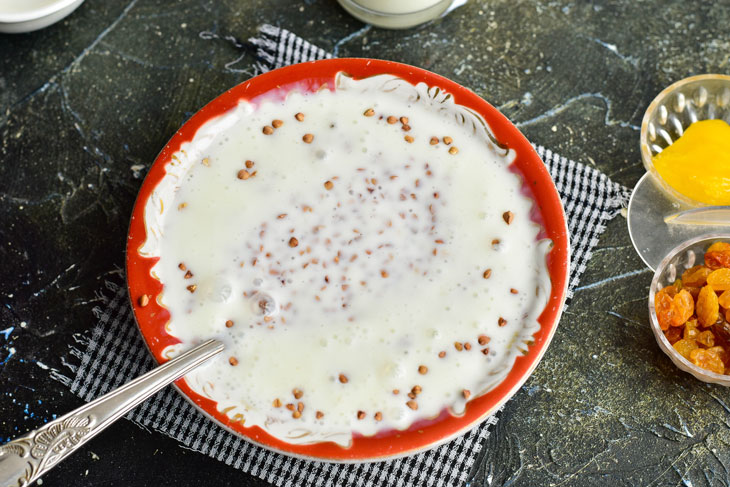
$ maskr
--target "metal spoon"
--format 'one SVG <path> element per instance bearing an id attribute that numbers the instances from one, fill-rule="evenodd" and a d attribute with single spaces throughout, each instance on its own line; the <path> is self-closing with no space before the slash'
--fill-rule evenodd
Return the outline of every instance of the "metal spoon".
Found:
<path id="1" fill-rule="evenodd" d="M 28 486 L 116 420 L 158 391 L 223 351 L 224 344 L 216 340 L 209 340 L 126 384 L 22 437 L 16 439 L 0 447 L 0 486 Z"/>

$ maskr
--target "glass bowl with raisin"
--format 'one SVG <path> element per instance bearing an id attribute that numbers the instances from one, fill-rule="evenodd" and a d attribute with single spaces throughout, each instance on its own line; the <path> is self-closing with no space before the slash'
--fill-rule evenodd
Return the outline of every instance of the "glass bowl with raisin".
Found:
<path id="1" fill-rule="evenodd" d="M 652 328 L 659 346 L 670 358 L 678 368 L 691 374 L 702 381 L 730 386 L 730 234 L 710 234 L 688 240 L 673 249 L 657 267 L 651 284 L 648 304 Z"/>

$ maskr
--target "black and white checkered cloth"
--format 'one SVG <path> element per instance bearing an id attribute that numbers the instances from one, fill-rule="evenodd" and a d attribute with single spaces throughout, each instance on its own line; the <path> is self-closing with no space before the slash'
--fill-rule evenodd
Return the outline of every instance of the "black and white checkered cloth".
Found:
<path id="1" fill-rule="evenodd" d="M 299 460 L 262 449 L 230 433 L 208 420 L 189 404 L 173 389 L 167 388 L 126 416 L 136 423 L 174 438 L 186 446 L 267 481 L 277 486 L 450 486 L 463 485 L 468 479 L 475 460 L 492 426 L 498 421 L 498 415 L 494 415 L 461 437 L 430 451 L 406 458 L 384 462 L 348 465 Z M 71 391 L 83 399 L 89 401 L 138 376 L 155 365 L 142 341 L 132 315 L 122 275 L 119 271 L 117 282 L 107 281 L 105 304 L 94 311 L 99 321 L 87 340 L 78 340 L 71 354 L 79 358 L 74 377 L 60 378 L 69 384 Z M 569 295 L 576 286 L 607 219 L 614 217 L 626 205 L 630 192 L 597 170 L 564 158 L 538 145 L 536 150 L 545 162 L 561 196 L 569 223 L 572 258 L 570 270 Z M 266 25 L 261 27 L 259 37 L 249 40 L 257 52 L 259 72 L 298 62 L 331 57 L 328 53 L 286 30 Z"/>

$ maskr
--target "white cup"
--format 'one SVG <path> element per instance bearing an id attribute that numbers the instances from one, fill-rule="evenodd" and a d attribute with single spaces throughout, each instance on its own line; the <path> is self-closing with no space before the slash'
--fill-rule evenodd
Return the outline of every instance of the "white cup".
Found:
<path id="1" fill-rule="evenodd" d="M 464 4 L 467 0 L 338 0 L 341 6 L 350 14 L 362 21 L 380 27 L 394 29 L 406 29 L 430 21 L 446 13 L 457 6 Z"/>
<path id="2" fill-rule="evenodd" d="M 83 3 L 83 0 L 0 0 L 0 33 L 24 33 L 40 29 L 59 21 L 67 16 Z"/>

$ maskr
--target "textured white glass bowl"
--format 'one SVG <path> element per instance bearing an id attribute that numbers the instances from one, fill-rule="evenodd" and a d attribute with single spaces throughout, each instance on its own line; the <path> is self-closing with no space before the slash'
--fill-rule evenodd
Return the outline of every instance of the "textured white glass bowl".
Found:
<path id="1" fill-rule="evenodd" d="M 708 206 L 707 204 L 694 200 L 680 193 L 665 182 L 653 165 L 653 157 L 678 139 L 691 124 L 699 120 L 722 119 L 730 124 L 730 76 L 717 74 L 706 74 L 686 78 L 671 85 L 662 91 L 652 102 L 646 110 L 641 126 L 640 139 L 642 159 L 646 169 L 660 184 L 669 197 L 690 207 Z"/>
<path id="2" fill-rule="evenodd" d="M 730 242 L 730 233 L 726 234 L 709 234 L 688 240 L 675 248 L 667 255 L 657 267 L 651 284 L 648 303 L 652 330 L 660 347 L 670 358 L 679 369 L 689 373 L 701 381 L 730 386 L 730 375 L 721 375 L 696 366 L 679 354 L 672 346 L 666 338 L 659 325 L 654 305 L 655 295 L 661 289 L 671 284 L 680 277 L 685 270 L 704 262 L 704 253 L 711 244 L 718 241 Z"/>
<path id="3" fill-rule="evenodd" d="M 452 3 L 464 3 L 453 0 L 440 0 L 424 8 L 409 12 L 398 13 L 376 10 L 367 6 L 367 0 L 337 0 L 340 4 L 349 14 L 362 21 L 380 27 L 394 29 L 406 29 L 433 20 L 437 18 L 449 9 Z M 400 0 L 392 0 L 394 4 Z"/>

